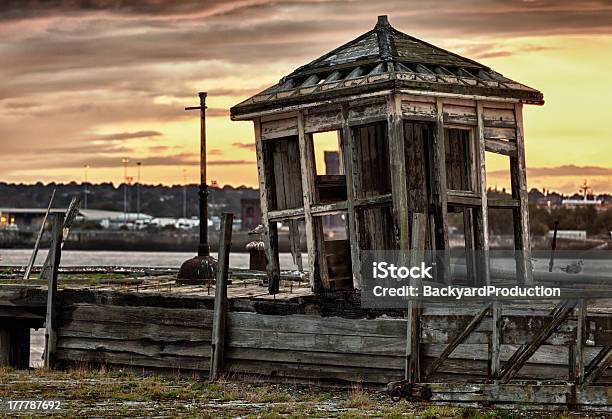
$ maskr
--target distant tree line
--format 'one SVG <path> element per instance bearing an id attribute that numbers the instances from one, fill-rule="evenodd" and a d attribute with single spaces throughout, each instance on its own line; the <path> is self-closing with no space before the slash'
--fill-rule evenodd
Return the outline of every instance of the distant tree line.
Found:
<path id="1" fill-rule="evenodd" d="M 53 207 L 58 208 L 67 207 L 73 197 L 80 196 L 83 205 L 85 190 L 87 189 L 87 203 L 89 209 L 124 211 L 124 183 L 115 187 L 112 183 L 90 184 L 85 185 L 74 182 L 65 184 L 57 183 L 44 184 L 40 182 L 32 185 L 20 184 L 11 184 L 0 182 L 0 207 L 43 208 L 47 206 L 54 187 L 56 191 Z M 197 216 L 199 207 L 198 185 L 174 185 L 170 186 L 158 185 L 142 185 L 138 187 L 132 184 L 127 186 L 128 206 L 129 212 L 137 212 L 137 189 L 140 188 L 140 208 L 141 212 L 157 217 L 169 217 L 178 218 L 183 216 L 184 193 L 186 197 L 186 213 L 187 217 Z M 241 208 L 240 202 L 242 198 L 259 198 L 258 190 L 244 186 L 237 187 L 229 186 L 222 187 L 209 187 L 209 214 L 217 215 L 224 211 L 230 211 L 238 215 Z"/>

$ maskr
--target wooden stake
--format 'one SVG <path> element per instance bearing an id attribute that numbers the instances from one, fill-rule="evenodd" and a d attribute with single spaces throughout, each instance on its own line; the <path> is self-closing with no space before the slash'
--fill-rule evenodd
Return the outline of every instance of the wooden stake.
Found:
<path id="1" fill-rule="evenodd" d="M 215 296 L 211 350 L 211 357 L 210 380 L 213 381 L 218 379 L 223 367 L 226 322 L 227 302 L 227 286 L 229 267 L 229 260 L 231 245 L 233 218 L 233 213 L 224 213 L 220 232 L 219 255 L 219 261 L 216 281 L 215 286 Z"/>
<path id="2" fill-rule="evenodd" d="M 56 312 L 57 314 L 56 302 L 58 271 L 61 259 L 61 247 L 63 235 L 64 213 L 56 213 L 53 220 L 52 239 L 51 246 L 49 250 L 50 258 L 50 264 L 47 295 L 46 318 L 44 364 L 45 368 L 52 369 L 54 368 L 56 352 L 57 335 Z"/>
<path id="3" fill-rule="evenodd" d="M 23 279 L 25 280 L 29 279 L 39 248 L 41 239 L 44 232 L 44 228 L 46 224 L 48 217 L 52 204 L 56 191 L 56 189 L 54 188 L 44 217 L 38 234 L 32 254 L 26 267 L 25 273 Z"/>

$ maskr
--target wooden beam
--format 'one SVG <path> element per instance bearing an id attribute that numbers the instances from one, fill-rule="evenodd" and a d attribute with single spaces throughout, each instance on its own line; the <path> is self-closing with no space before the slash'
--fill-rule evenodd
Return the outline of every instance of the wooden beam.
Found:
<path id="1" fill-rule="evenodd" d="M 49 253 L 49 258 L 50 264 L 48 280 L 47 299 L 45 327 L 45 340 L 44 363 L 45 368 L 53 369 L 55 365 L 57 340 L 57 311 L 56 302 L 58 271 L 61 259 L 61 254 L 63 235 L 64 213 L 56 213 L 53 220 L 52 237 Z"/>
<path id="2" fill-rule="evenodd" d="M 254 119 L 254 126 L 256 145 L 257 162 L 259 177 L 260 203 L 262 212 L 262 223 L 264 230 L 263 240 L 267 258 L 267 264 L 266 268 L 268 279 L 269 292 L 276 293 L 280 279 L 280 274 L 278 254 L 278 235 L 276 222 L 271 220 L 269 216 L 272 202 L 272 187 L 274 180 L 271 175 L 270 166 L 272 163 L 270 156 L 268 156 L 261 138 L 261 129 L 260 118 Z"/>
<path id="3" fill-rule="evenodd" d="M 480 207 L 482 202 L 480 196 L 470 196 L 455 194 L 449 191 L 447 197 L 447 205 L 453 205 L 469 207 Z"/>
<path id="4" fill-rule="evenodd" d="M 516 123 L 516 136 L 517 158 L 510 157 L 510 165 L 512 194 L 513 198 L 518 199 L 520 204 L 518 208 L 513 208 L 513 222 L 516 254 L 517 274 L 517 282 L 522 285 L 533 286 L 533 276 L 531 258 L 531 251 L 529 225 L 529 219 L 528 196 L 526 176 L 525 156 L 523 127 L 522 104 L 517 102 L 514 108 Z"/>
<path id="5" fill-rule="evenodd" d="M 210 380 L 214 381 L 218 379 L 223 369 L 227 307 L 227 287 L 229 268 L 229 261 L 231 246 L 233 215 L 232 213 L 224 213 L 220 233 L 218 270 L 215 285 L 215 295 L 211 349 Z"/>
<path id="6" fill-rule="evenodd" d="M 504 155 L 517 158 L 517 148 L 516 144 L 508 141 L 492 139 L 485 139 L 485 147 L 486 151 L 492 152 L 498 154 Z"/>
<path id="7" fill-rule="evenodd" d="M 410 241 L 408 198 L 407 184 L 406 179 L 407 174 L 406 167 L 406 151 L 403 122 L 402 118 L 401 97 L 395 94 L 390 94 L 387 99 L 387 122 L 389 154 L 390 158 L 391 184 L 392 191 L 395 239 L 400 251 L 406 251 L 410 249 L 409 245 Z"/>
<path id="8" fill-rule="evenodd" d="M 303 196 L 304 214 L 307 243 L 308 261 L 308 267 L 311 289 L 315 291 L 321 290 L 322 282 L 322 276 L 327 272 L 322 272 L 321 263 L 325 264 L 325 260 L 321 260 L 320 232 L 321 228 L 320 222 L 313 217 L 312 211 L 315 195 L 315 174 L 312 136 L 305 133 L 304 116 L 303 112 L 298 112 L 297 120 L 298 122 L 298 132 Z"/>
<path id="9" fill-rule="evenodd" d="M 347 105 L 342 105 L 342 140 L 344 145 L 343 149 L 344 153 L 343 159 L 345 171 L 347 188 L 347 218 L 351 256 L 351 264 L 353 279 L 353 287 L 356 289 L 361 289 L 361 271 L 359 241 L 358 238 L 356 206 L 355 202 L 357 186 L 359 181 L 358 175 L 356 172 L 355 149 L 354 141 L 348 119 L 348 112 L 349 110 Z"/>
<path id="10" fill-rule="evenodd" d="M 268 211 L 268 218 L 271 222 L 273 220 L 278 221 L 292 219 L 298 219 L 304 217 L 304 212 L 303 208 L 296 208 L 292 209 L 286 209 L 282 210 Z"/>
<path id="11" fill-rule="evenodd" d="M 468 324 L 446 347 L 443 351 L 428 368 L 424 378 L 426 378 L 432 375 L 442 364 L 457 347 L 460 344 L 473 332 L 483 319 L 489 312 L 492 306 L 492 302 L 478 312 L 478 313 Z"/>
<path id="12" fill-rule="evenodd" d="M 437 110 L 437 115 L 436 128 L 432 143 L 431 163 L 432 173 L 432 200 L 434 208 L 435 240 L 436 250 L 442 250 L 446 253 L 449 249 L 447 205 L 447 187 L 446 174 L 444 129 L 443 112 L 443 102 L 441 98 L 437 98 L 436 102 Z M 442 277 L 442 281 L 447 285 L 451 284 L 449 257 L 442 257 L 438 262 L 437 274 Z"/>
<path id="13" fill-rule="evenodd" d="M 347 201 L 340 201 L 342 202 L 337 202 L 329 204 L 315 205 L 311 207 L 311 213 L 313 214 L 320 215 L 331 214 L 335 213 L 339 211 L 346 211 L 348 207 Z"/>
<path id="14" fill-rule="evenodd" d="M 481 284 L 490 285 L 490 278 L 489 245 L 488 208 L 488 202 L 486 180 L 486 151 L 484 133 L 484 110 L 482 101 L 476 101 L 477 120 L 478 124 L 475 145 L 477 151 L 476 155 L 477 161 L 477 172 L 476 187 L 481 199 L 480 206 L 473 211 L 474 225 L 474 241 L 477 259 L 478 281 Z"/>
<path id="15" fill-rule="evenodd" d="M 499 373 L 499 378 L 502 383 L 506 383 L 511 380 L 514 376 L 523 366 L 527 361 L 567 317 L 572 311 L 577 302 L 574 300 L 565 300 L 558 305 L 553 313 L 553 317 L 549 323 L 544 327 L 540 331 L 532 340 L 529 344 L 523 345 L 506 363 Z"/>

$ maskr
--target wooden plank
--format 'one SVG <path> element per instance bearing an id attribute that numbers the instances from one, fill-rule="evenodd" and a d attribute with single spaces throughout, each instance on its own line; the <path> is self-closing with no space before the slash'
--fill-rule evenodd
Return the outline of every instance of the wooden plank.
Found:
<path id="1" fill-rule="evenodd" d="M 578 300 L 577 313 L 577 324 L 576 329 L 575 352 L 574 364 L 572 365 L 573 369 L 573 377 L 576 384 L 582 384 L 584 379 L 585 371 L 583 346 L 585 342 L 585 333 L 587 310 L 587 302 L 583 299 Z"/>
<path id="2" fill-rule="evenodd" d="M 475 126 L 477 125 L 477 114 L 475 105 L 468 106 L 448 103 L 444 100 L 444 122 L 448 124 L 455 124 Z"/>
<path id="3" fill-rule="evenodd" d="M 63 307 L 60 313 L 60 319 L 65 323 L 70 321 L 127 323 L 140 325 L 155 324 L 173 326 L 198 327 L 212 327 L 212 323 L 213 311 L 205 309 L 185 309 L 154 307 L 124 306 L 105 304 L 76 304 L 67 307 Z"/>
<path id="4" fill-rule="evenodd" d="M 424 102 L 412 100 L 407 100 L 403 99 L 401 103 L 401 112 L 403 117 L 411 117 L 428 118 L 431 120 L 435 119 L 437 115 L 435 102 Z"/>
<path id="5" fill-rule="evenodd" d="M 270 330 L 250 330 L 233 328 L 228 331 L 228 346 L 233 347 L 293 350 L 302 350 L 307 347 L 310 351 L 379 355 L 402 356 L 405 352 L 405 339 L 398 337 L 384 337 L 330 334 L 318 334 L 274 331 Z"/>
<path id="6" fill-rule="evenodd" d="M 334 316 L 326 317 L 299 314 L 285 315 L 265 315 L 256 313 L 236 312 L 230 312 L 228 315 L 229 329 L 272 331 L 291 333 L 304 333 L 332 335 L 348 335 L 352 333 L 365 337 L 376 337 L 403 338 L 405 331 L 405 320 L 385 318 L 379 319 L 351 319 Z"/>
<path id="7" fill-rule="evenodd" d="M 279 221 L 291 219 L 296 219 L 304 217 L 304 208 L 291 208 L 293 209 L 288 209 L 272 211 L 268 211 L 268 219 L 271 221 Z"/>
<path id="8" fill-rule="evenodd" d="M 273 362 L 308 364 L 323 366 L 327 365 L 347 367 L 356 367 L 373 368 L 385 370 L 397 370 L 402 371 L 404 367 L 404 361 L 401 357 L 355 354 L 320 352 L 316 352 L 304 349 L 300 351 L 290 350 L 274 350 Z M 249 360 L 253 361 L 270 360 L 269 351 L 265 349 L 251 348 L 228 348 L 226 357 L 231 360 Z"/>
<path id="9" fill-rule="evenodd" d="M 272 157 L 267 153 L 261 138 L 261 124 L 259 118 L 254 118 L 254 128 L 256 143 L 257 162 L 259 178 L 260 203 L 262 211 L 262 223 L 264 230 L 263 238 L 267 259 L 267 264 L 266 269 L 268 277 L 268 281 L 275 283 L 279 281 L 280 275 L 278 252 L 278 235 L 276 222 L 270 220 L 268 213 L 272 206 L 273 201 L 272 195 L 274 191 L 272 186 L 274 181 L 271 170 L 273 164 Z"/>
<path id="10" fill-rule="evenodd" d="M 348 122 L 348 107 L 343 104 L 342 111 L 343 123 L 341 135 L 344 146 L 344 156 L 343 160 L 346 177 L 347 191 L 347 221 L 348 231 L 351 253 L 351 264 L 354 289 L 361 289 L 361 281 L 358 228 L 355 206 L 356 193 L 359 183 L 359 175 L 357 172 L 355 140 Z"/>
<path id="11" fill-rule="evenodd" d="M 517 137 L 516 128 L 496 128 L 484 126 L 484 138 L 489 139 L 503 141 L 516 141 Z"/>
<path id="12" fill-rule="evenodd" d="M 182 371 L 209 371 L 210 361 L 208 357 L 198 357 L 176 356 L 167 355 L 162 357 L 152 357 L 126 352 L 91 351 L 87 350 L 61 348 L 58 352 L 57 356 L 58 360 L 66 361 L 105 364 L 121 366 L 140 367 L 151 367 Z"/>
<path id="13" fill-rule="evenodd" d="M 322 112 L 310 113 L 305 115 L 305 126 L 304 128 L 306 133 L 311 133 L 320 132 L 338 129 L 341 129 L 343 121 L 341 109 L 339 109 Z"/>
<path id="14" fill-rule="evenodd" d="M 517 157 L 517 150 L 516 143 L 511 142 L 503 140 L 491 139 L 485 139 L 485 150 L 491 152 L 511 157 Z"/>
<path id="15" fill-rule="evenodd" d="M 506 209 L 519 208 L 520 206 L 520 200 L 513 198 L 488 198 L 487 203 L 489 208 L 508 208 Z"/>
<path id="16" fill-rule="evenodd" d="M 108 322 L 76 321 L 71 321 L 61 325 L 58 329 L 58 337 L 60 341 L 64 338 L 91 338 L 120 340 L 137 339 L 165 342 L 211 341 L 212 335 L 212 325 L 205 328 L 196 326 L 172 325 L 158 324 L 154 323 L 148 324 L 131 323 L 128 321 L 122 323 Z M 140 308 L 145 314 L 148 310 Z"/>
<path id="17" fill-rule="evenodd" d="M 161 358 L 168 355 L 175 356 L 184 356 L 200 358 L 208 360 L 208 355 L 211 351 L 211 346 L 210 342 L 196 342 L 192 341 L 174 342 L 155 341 L 132 339 L 125 339 L 119 340 L 95 338 L 82 338 L 66 337 L 58 340 L 58 350 L 65 349 L 87 350 L 105 352 L 124 352 L 151 357 L 157 357 Z"/>
<path id="18" fill-rule="evenodd" d="M 57 331 L 57 287 L 58 271 L 61 259 L 61 252 L 63 237 L 64 214 L 59 212 L 54 214 L 52 233 L 52 241 L 50 247 L 50 257 L 49 255 L 50 264 L 47 293 L 47 301 L 45 325 L 45 337 L 44 366 L 49 369 L 53 369 L 55 365 L 56 355 Z"/>
<path id="19" fill-rule="evenodd" d="M 426 372 L 425 377 L 429 376 L 439 368 L 439 367 L 458 346 L 460 344 L 464 341 L 467 336 L 471 334 L 478 325 L 491 309 L 492 304 L 488 304 L 485 308 L 484 307 L 453 340 L 448 344 L 444 350 L 429 367 Z"/>
<path id="20" fill-rule="evenodd" d="M 513 216 L 514 238 L 516 253 L 517 282 L 521 285 L 533 286 L 534 285 L 531 258 L 531 250 L 529 224 L 528 194 L 526 176 L 525 153 L 523 131 L 522 104 L 516 104 L 514 110 L 517 123 L 516 132 L 517 158 L 510 158 L 510 165 L 512 197 L 519 200 L 520 206 L 513 209 Z"/>
<path id="21" fill-rule="evenodd" d="M 516 126 L 516 121 L 514 113 L 513 104 L 510 105 L 513 107 L 507 109 L 491 108 L 489 107 L 489 103 L 485 103 L 486 106 L 483 110 L 483 121 L 485 126 L 490 127 L 512 128 Z"/>
<path id="22" fill-rule="evenodd" d="M 293 135 L 297 135 L 297 121 L 295 117 L 289 118 L 276 120 L 265 122 L 261 122 L 261 139 L 266 140 L 290 136 Z"/>
<path id="23" fill-rule="evenodd" d="M 502 318 L 502 314 L 503 304 L 499 301 L 494 301 L 492 307 L 492 326 L 491 343 L 489 347 L 489 378 L 492 379 L 498 376 L 501 365 L 500 360 L 500 354 L 502 339 L 502 329 L 503 325 Z"/>
<path id="24" fill-rule="evenodd" d="M 229 266 L 229 261 L 231 246 L 233 219 L 233 213 L 224 213 L 220 231 L 219 254 L 219 259 L 215 287 L 215 303 L 214 307 L 211 352 L 210 380 L 214 381 L 218 379 L 223 369 L 225 342 L 226 328 L 227 304 L 227 285 Z M 269 294 L 275 294 L 278 290 L 278 283 L 276 284 L 269 284 Z"/>
<path id="25" fill-rule="evenodd" d="M 450 205 L 466 206 L 475 207 L 481 207 L 481 196 L 469 196 L 460 194 L 456 194 L 449 191 L 447 198 L 447 203 Z"/>
<path id="26" fill-rule="evenodd" d="M 340 211 L 346 211 L 348 207 L 348 203 L 346 201 L 337 202 L 328 204 L 316 205 L 311 207 L 311 214 L 316 215 L 323 215 L 336 213 Z"/>
<path id="27" fill-rule="evenodd" d="M 387 119 L 387 106 L 386 102 L 379 102 L 361 106 L 352 106 L 348 111 L 348 121 L 350 125 L 359 125 Z"/>

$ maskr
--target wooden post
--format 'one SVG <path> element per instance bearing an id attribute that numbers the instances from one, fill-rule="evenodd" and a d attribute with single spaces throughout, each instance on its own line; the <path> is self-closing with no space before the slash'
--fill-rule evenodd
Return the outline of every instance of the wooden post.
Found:
<path id="1" fill-rule="evenodd" d="M 549 272 L 553 271 L 554 264 L 554 260 L 556 248 L 556 244 L 559 221 L 554 221 L 554 231 L 551 246 L 551 251 L 549 263 Z"/>
<path id="2" fill-rule="evenodd" d="M 587 301 L 584 299 L 580 299 L 577 306 L 577 322 L 576 339 L 574 353 L 574 362 L 570 364 L 574 370 L 572 375 L 575 383 L 578 384 L 583 384 L 585 374 L 583 346 L 585 338 L 587 309 Z"/>
<path id="3" fill-rule="evenodd" d="M 40 243 L 48 217 L 53 201 L 57 189 L 54 188 L 44 217 L 38 234 L 32 254 L 27 264 L 23 279 L 25 280 L 29 279 L 39 249 Z"/>
<path id="4" fill-rule="evenodd" d="M 218 268 L 215 286 L 215 294 L 211 354 L 210 380 L 214 381 L 218 379 L 223 367 L 226 322 L 227 302 L 227 286 L 229 267 L 229 260 L 231 245 L 233 218 L 233 213 L 224 213 L 220 233 Z"/>
<path id="5" fill-rule="evenodd" d="M 270 294 L 277 293 L 280 280 L 280 274 L 278 250 L 278 236 L 277 225 L 275 221 L 270 222 L 268 215 L 271 203 L 271 198 L 270 194 L 272 190 L 270 187 L 273 183 L 268 165 L 270 164 L 270 159 L 265 150 L 261 136 L 261 127 L 260 118 L 254 119 L 254 126 L 256 145 L 257 162 L 259 177 L 260 203 L 262 211 L 263 238 L 267 261 L 266 267 L 268 280 L 268 289 Z"/>
<path id="6" fill-rule="evenodd" d="M 484 112 L 482 102 L 477 101 L 477 141 L 475 141 L 478 153 L 478 192 L 481 198 L 481 202 L 480 207 L 473 209 L 474 227 L 474 245 L 477 250 L 478 284 L 491 285 L 490 273 L 489 256 L 488 207 L 488 203 L 486 181 L 486 163 L 485 159 L 486 153 L 484 131 Z"/>
<path id="7" fill-rule="evenodd" d="M 490 362 L 489 368 L 490 372 L 490 377 L 495 380 L 500 370 L 500 356 L 502 325 L 502 301 L 494 301 L 492 307 L 492 332 L 490 350 L 489 356 Z"/>
<path id="8" fill-rule="evenodd" d="M 361 268 L 359 242 L 357 224 L 357 215 L 355 206 L 355 202 L 358 178 L 355 172 L 356 168 L 355 155 L 355 146 L 348 120 L 348 105 L 342 105 L 342 116 L 343 122 L 342 131 L 342 135 L 344 146 L 344 153 L 343 160 L 344 164 L 347 188 L 347 207 L 349 234 L 353 281 L 353 285 L 355 289 L 361 289 Z"/>
<path id="9" fill-rule="evenodd" d="M 50 255 L 50 265 L 48 282 L 45 329 L 45 340 L 44 363 L 45 368 L 53 369 L 55 364 L 56 347 L 57 339 L 56 299 L 57 289 L 58 271 L 61 259 L 61 248 L 63 235 L 64 213 L 56 213 L 53 220 L 52 239 L 49 251 Z"/>
<path id="10" fill-rule="evenodd" d="M 80 197 L 74 197 L 71 201 L 67 210 L 64 216 L 64 221 L 62 229 L 62 233 L 61 248 L 63 248 L 64 243 L 67 239 L 70 231 L 71 226 L 79 212 L 80 206 Z M 49 276 L 51 261 L 51 252 L 49 252 L 44 262 L 39 275 L 39 278 L 48 278 Z"/>
<path id="11" fill-rule="evenodd" d="M 531 259 L 531 252 L 529 229 L 529 215 L 524 143 L 523 130 L 522 107 L 522 103 L 517 103 L 514 108 L 516 123 L 516 137 L 517 157 L 510 157 L 510 165 L 512 193 L 512 197 L 519 200 L 519 206 L 513 209 L 513 218 L 515 245 L 517 260 L 517 280 L 520 285 L 533 286 L 533 277 Z"/>
<path id="12" fill-rule="evenodd" d="M 388 118 L 387 122 L 389 153 L 390 158 L 391 180 L 393 203 L 393 209 L 398 247 L 401 250 L 408 250 L 410 245 L 408 192 L 406 178 L 407 174 L 406 165 L 406 152 L 404 131 L 401 107 L 401 96 L 394 94 L 390 94 L 387 99 L 387 108 Z"/>
<path id="13" fill-rule="evenodd" d="M 444 257 L 438 257 L 436 269 L 438 276 L 441 276 L 444 283 L 448 285 L 451 284 L 450 267 L 450 262 L 447 253 L 449 249 L 448 230 L 447 186 L 446 175 L 445 150 L 444 125 L 443 116 L 443 102 L 441 98 L 436 99 L 437 113 L 436 128 L 432 143 L 431 163 L 432 169 L 432 197 L 434 209 L 436 250 L 444 251 Z"/>
<path id="14" fill-rule="evenodd" d="M 322 256 L 324 249 L 322 249 L 322 226 L 320 218 L 313 217 L 311 210 L 314 201 L 315 193 L 315 175 L 312 136 L 305 134 L 304 121 L 304 116 L 302 112 L 298 112 L 297 119 L 298 139 L 299 143 L 303 198 L 304 213 L 307 244 L 309 273 L 311 288 L 314 291 L 318 291 L 324 283 L 327 274 L 326 261 Z"/>

